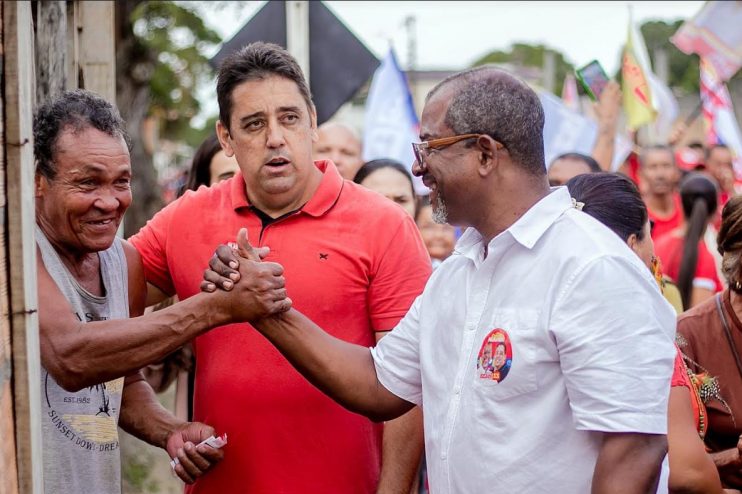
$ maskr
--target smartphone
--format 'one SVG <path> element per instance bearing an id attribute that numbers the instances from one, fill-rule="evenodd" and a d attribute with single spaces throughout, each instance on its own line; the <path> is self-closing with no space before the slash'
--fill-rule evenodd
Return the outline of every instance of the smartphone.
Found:
<path id="1" fill-rule="evenodd" d="M 593 101 L 597 101 L 604 88 L 609 81 L 608 77 L 600 64 L 596 59 L 575 71 L 576 77 L 580 83 L 584 90 Z"/>

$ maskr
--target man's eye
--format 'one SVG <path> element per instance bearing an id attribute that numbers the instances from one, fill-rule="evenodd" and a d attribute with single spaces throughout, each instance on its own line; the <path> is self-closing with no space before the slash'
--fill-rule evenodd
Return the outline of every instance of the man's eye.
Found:
<path id="1" fill-rule="evenodd" d="M 260 121 L 250 121 L 252 122 L 248 122 L 245 126 L 246 129 L 251 130 L 256 130 L 262 127 L 262 122 Z"/>

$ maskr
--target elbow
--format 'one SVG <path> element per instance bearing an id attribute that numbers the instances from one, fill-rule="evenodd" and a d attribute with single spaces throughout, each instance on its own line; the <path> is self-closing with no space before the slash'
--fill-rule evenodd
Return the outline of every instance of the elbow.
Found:
<path id="1" fill-rule="evenodd" d="M 715 491 L 709 487 L 711 483 L 707 473 L 695 468 L 690 467 L 681 471 L 671 471 L 669 482 L 669 490 L 670 494 L 706 494 Z"/>
<path id="2" fill-rule="evenodd" d="M 48 373 L 61 388 L 68 392 L 76 392 L 81 390 L 88 386 L 95 384 L 95 376 L 89 375 L 90 373 L 83 364 L 83 359 L 79 359 L 79 353 L 71 350 L 61 350 L 50 352 L 44 352 L 42 348 L 42 364 Z"/>
<path id="3" fill-rule="evenodd" d="M 45 367 L 49 374 L 61 388 L 68 392 L 76 392 L 81 390 L 90 385 L 89 380 L 85 378 L 84 373 L 77 367 L 73 365 L 68 365 L 65 363 L 61 362 L 56 365 Z"/>

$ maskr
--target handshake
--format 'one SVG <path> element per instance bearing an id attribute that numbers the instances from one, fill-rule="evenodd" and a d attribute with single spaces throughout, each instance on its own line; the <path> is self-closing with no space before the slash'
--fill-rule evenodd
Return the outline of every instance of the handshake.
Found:
<path id="1" fill-rule="evenodd" d="M 283 268 L 280 264 L 272 262 L 263 262 L 263 258 L 270 252 L 268 247 L 254 248 L 248 241 L 246 228 L 242 228 L 238 233 L 236 250 L 223 244 L 219 246 L 209 263 L 209 267 L 204 273 L 204 279 L 200 286 L 202 292 L 214 293 L 218 310 L 223 310 L 232 317 L 232 322 L 251 322 L 288 311 L 292 305 L 291 299 L 287 296 L 283 274 Z"/>

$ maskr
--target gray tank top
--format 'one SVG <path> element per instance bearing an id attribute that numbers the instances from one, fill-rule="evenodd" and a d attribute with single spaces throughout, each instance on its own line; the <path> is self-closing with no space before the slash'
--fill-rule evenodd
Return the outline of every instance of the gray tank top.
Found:
<path id="1" fill-rule="evenodd" d="M 42 421 L 44 460 L 44 481 L 46 494 L 67 493 L 120 493 L 121 487 L 118 423 L 124 378 L 98 384 L 76 392 L 64 391 L 42 365 L 41 379 Z M 42 231 L 36 226 L 36 237 L 45 267 L 71 306 L 78 320 L 84 323 L 101 320 L 128 318 L 129 313 L 127 265 L 121 241 L 118 237 L 109 249 L 99 252 L 101 278 L 106 294 L 101 298 L 90 293 L 78 284 Z"/>

